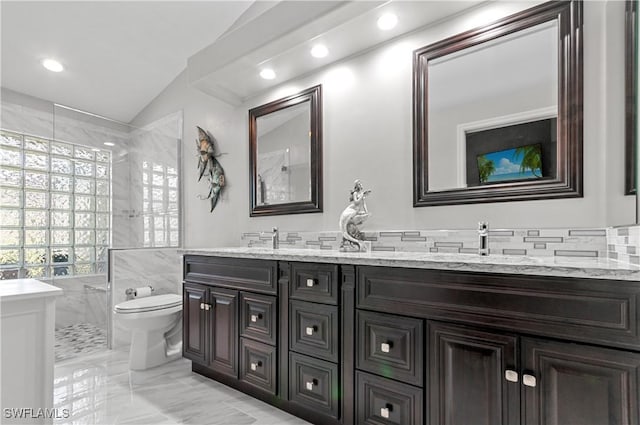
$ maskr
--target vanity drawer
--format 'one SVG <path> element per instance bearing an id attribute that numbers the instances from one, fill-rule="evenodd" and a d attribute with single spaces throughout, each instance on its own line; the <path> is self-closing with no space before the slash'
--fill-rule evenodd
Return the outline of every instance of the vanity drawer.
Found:
<path id="1" fill-rule="evenodd" d="M 227 258 L 193 255 L 184 255 L 184 281 L 207 284 L 243 290 L 248 290 L 277 295 L 277 261 L 250 259 Z"/>
<path id="2" fill-rule="evenodd" d="M 339 338 L 338 329 L 338 308 L 334 306 L 292 300 L 290 303 L 290 311 L 289 323 L 290 333 L 290 350 L 306 354 L 327 360 L 337 362 L 338 358 L 338 342 Z"/>
<path id="3" fill-rule="evenodd" d="M 298 404 L 319 413 L 325 414 L 334 418 L 337 418 L 339 414 L 339 397 L 340 391 L 338 377 L 338 366 L 335 364 L 298 354 L 294 353 L 289 353 L 289 400 L 294 403 Z"/>
<path id="4" fill-rule="evenodd" d="M 276 395 L 276 347 L 275 347 L 240 337 L 240 380 L 258 387 L 272 394 Z"/>
<path id="5" fill-rule="evenodd" d="M 337 265 L 309 263 L 299 263 L 291 262 L 290 298 L 337 305 L 338 303 L 338 284 L 339 274 Z"/>
<path id="6" fill-rule="evenodd" d="M 240 293 L 240 309 L 241 313 L 240 324 L 240 332 L 241 336 L 251 338 L 272 345 L 276 345 L 277 313 L 277 301 L 276 297 L 243 292 Z"/>
<path id="7" fill-rule="evenodd" d="M 357 368 L 379 374 L 383 371 L 385 376 L 415 385 L 423 386 L 423 377 L 424 329 L 422 320 L 386 314 L 361 311 L 357 311 Z"/>
<path id="8" fill-rule="evenodd" d="M 421 389 L 405 384 L 357 371 L 356 376 L 356 412 L 358 424 L 377 425 L 395 424 L 400 425 L 417 425 L 423 423 L 423 393 Z"/>

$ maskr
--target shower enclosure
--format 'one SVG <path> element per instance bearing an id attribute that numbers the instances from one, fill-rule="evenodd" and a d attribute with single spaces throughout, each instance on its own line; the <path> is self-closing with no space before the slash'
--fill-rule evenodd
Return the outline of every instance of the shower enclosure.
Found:
<path id="1" fill-rule="evenodd" d="M 182 113 L 175 113 L 143 128 L 139 128 L 3 89 L 0 142 L 0 279 L 35 278 L 61 287 L 65 292 L 56 302 L 56 360 L 63 360 L 81 353 L 111 346 L 114 339 L 114 328 L 110 311 L 121 295 L 114 293 L 123 285 L 139 286 L 146 279 L 137 272 L 163 255 L 163 250 L 180 245 L 180 149 L 182 134 Z M 175 292 L 159 284 L 158 291 Z M 121 280 L 115 289 L 115 275 Z"/>

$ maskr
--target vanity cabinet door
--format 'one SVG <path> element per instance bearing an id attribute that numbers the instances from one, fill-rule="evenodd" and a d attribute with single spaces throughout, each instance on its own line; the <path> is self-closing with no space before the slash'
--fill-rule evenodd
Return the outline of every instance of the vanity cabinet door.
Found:
<path id="1" fill-rule="evenodd" d="M 520 423 L 520 378 L 517 373 L 518 369 L 517 336 L 428 321 L 429 389 L 427 397 L 428 419 L 431 425 L 473 424 L 478 425 L 511 425 Z"/>
<path id="2" fill-rule="evenodd" d="M 590 346 L 537 339 L 523 338 L 522 342 L 523 358 L 523 374 L 522 397 L 524 405 L 525 425 L 552 424 L 609 425 L 620 424 L 637 425 L 640 421 L 640 410 L 638 398 L 638 382 L 640 375 L 640 353 L 635 353 Z"/>
<path id="3" fill-rule="evenodd" d="M 231 290 L 215 287 L 211 287 L 209 296 L 211 308 L 209 312 L 211 316 L 210 347 L 209 366 L 212 369 L 230 376 L 236 378 L 238 377 L 238 340 L 239 336 L 238 325 L 238 291 Z"/>
<path id="4" fill-rule="evenodd" d="M 183 287 L 183 356 L 195 362 L 202 364 L 206 363 L 206 344 L 207 312 L 204 307 L 207 305 L 207 288 L 197 284 L 185 283 Z"/>

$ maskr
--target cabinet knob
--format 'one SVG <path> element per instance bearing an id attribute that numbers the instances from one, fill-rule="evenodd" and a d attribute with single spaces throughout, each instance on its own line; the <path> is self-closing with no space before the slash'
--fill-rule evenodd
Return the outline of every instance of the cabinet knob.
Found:
<path id="1" fill-rule="evenodd" d="M 533 375 L 525 374 L 524 374 L 522 378 L 523 380 L 523 384 L 530 387 L 536 387 L 537 382 L 535 377 Z"/>
<path id="2" fill-rule="evenodd" d="M 510 382 L 518 382 L 519 379 L 518 374 L 516 371 L 510 370 L 506 370 L 505 373 L 505 379 Z"/>
<path id="3" fill-rule="evenodd" d="M 317 330 L 318 329 L 317 326 L 312 326 L 314 327 L 306 327 L 305 331 L 306 335 L 313 335 Z"/>
<path id="4" fill-rule="evenodd" d="M 206 311 L 209 311 L 211 307 L 211 306 L 210 304 L 205 304 L 204 306 Z"/>
<path id="5" fill-rule="evenodd" d="M 390 342 L 380 343 L 380 350 L 384 353 L 389 353 L 391 349 L 392 345 L 392 343 Z"/>
<path id="6" fill-rule="evenodd" d="M 203 310 L 206 308 L 204 307 L 205 305 L 204 303 L 200 303 L 200 309 Z"/>
<path id="7" fill-rule="evenodd" d="M 306 286 L 309 287 L 313 287 L 315 283 L 314 279 L 309 278 L 309 279 L 306 280 Z"/>
<path id="8" fill-rule="evenodd" d="M 250 365 L 250 367 L 252 371 L 256 371 L 258 368 L 262 366 L 262 362 L 260 361 L 256 362 L 258 363 L 253 363 L 253 361 Z"/>
<path id="9" fill-rule="evenodd" d="M 253 315 L 253 313 L 250 318 L 251 322 L 256 322 L 260 319 L 262 319 L 262 314 Z"/>
<path id="10" fill-rule="evenodd" d="M 309 381 L 305 383 L 305 386 L 307 390 L 312 391 L 314 386 L 317 386 L 318 384 L 318 383 L 317 379 L 313 379 L 312 381 Z"/>
<path id="11" fill-rule="evenodd" d="M 384 408 L 383 406 L 380 410 L 380 416 L 383 418 L 388 419 L 390 415 L 390 413 L 393 409 L 393 406 L 390 404 L 386 404 Z"/>

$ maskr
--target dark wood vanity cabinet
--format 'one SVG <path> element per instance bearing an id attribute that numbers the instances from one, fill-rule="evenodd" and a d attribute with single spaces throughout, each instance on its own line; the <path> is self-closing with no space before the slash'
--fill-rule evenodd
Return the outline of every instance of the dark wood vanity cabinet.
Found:
<path id="1" fill-rule="evenodd" d="M 527 425 L 542 424 L 576 424 L 593 425 L 636 424 L 640 423 L 638 382 L 640 378 L 640 354 L 585 345 L 530 338 L 523 338 L 521 342 L 522 352 L 522 372 L 531 374 L 527 385 L 527 375 L 523 375 L 522 397 L 521 402 L 524 406 L 523 423 Z"/>
<path id="2" fill-rule="evenodd" d="M 638 379 L 640 375 L 640 354 L 581 344 L 504 334 L 460 326 L 429 323 L 429 351 L 431 358 L 428 371 L 430 377 L 429 396 L 426 401 L 429 411 L 429 424 L 454 424 L 467 423 L 492 425 L 497 424 L 582 424 L 589 425 L 638 424 Z"/>
<path id="3" fill-rule="evenodd" d="M 302 410 L 304 418 L 314 423 L 336 423 L 353 424 L 353 385 L 354 285 L 354 266 L 293 262 L 280 262 L 281 279 L 280 285 L 281 318 L 288 318 L 281 322 L 281 333 L 289 338 L 282 346 L 288 346 L 289 354 L 288 364 L 283 364 L 283 368 L 288 370 L 288 398 L 293 408 Z M 281 375 L 283 382 L 287 377 L 287 373 Z"/>
<path id="4" fill-rule="evenodd" d="M 184 356 L 193 361 L 193 370 L 275 405 L 314 424 L 439 425 L 472 424 L 640 425 L 640 282 L 540 276 L 241 259 L 188 255 L 184 261 Z"/>
<path id="5" fill-rule="evenodd" d="M 276 262 L 196 256 L 184 256 L 183 310 L 183 355 L 193 361 L 193 370 L 227 383 L 239 382 L 253 391 L 269 394 L 276 394 L 277 370 L 277 331 Z"/>
<path id="6" fill-rule="evenodd" d="M 190 283 L 185 283 L 183 291 L 184 309 L 183 336 L 184 334 L 183 352 L 185 357 L 220 373 L 236 378 L 238 373 L 238 357 L 237 353 L 238 335 L 238 291 Z"/>
<path id="7" fill-rule="evenodd" d="M 208 301 L 208 288 L 203 285 L 184 282 L 183 287 L 183 356 L 193 361 L 194 363 L 205 364 L 207 355 L 207 330 L 209 326 L 204 306 Z"/>
<path id="8" fill-rule="evenodd" d="M 331 425 L 353 423 L 353 349 L 355 288 L 353 266 L 341 267 L 337 265 L 226 258 L 211 256 L 186 255 L 184 259 L 183 356 L 192 360 L 192 370 L 236 388 L 290 412 L 313 423 Z"/>
<path id="9" fill-rule="evenodd" d="M 428 369 L 428 395 L 426 402 L 428 409 L 428 424 L 455 424 L 500 425 L 516 424 L 520 422 L 519 383 L 508 380 L 519 374 L 518 353 L 518 338 L 514 335 L 428 321 L 427 349 L 429 360 Z"/>
<path id="10" fill-rule="evenodd" d="M 411 384 L 406 394 L 413 396 L 418 389 L 424 390 L 424 405 L 413 404 L 413 419 L 408 422 L 393 421 L 389 412 L 403 407 L 396 394 L 378 397 L 376 410 L 365 401 L 372 396 L 366 388 L 358 385 L 358 423 L 420 423 L 422 416 L 429 425 L 482 424 L 570 425 L 575 424 L 639 424 L 640 420 L 638 383 L 640 379 L 640 317 L 640 285 L 636 282 L 386 268 L 380 267 L 358 267 L 357 272 L 357 317 L 364 317 L 365 325 L 359 323 L 358 368 L 377 374 L 386 384 L 378 384 L 378 388 L 395 388 L 396 383 Z M 394 346 L 389 349 L 387 362 L 381 354 L 374 369 L 360 360 L 375 353 L 366 338 L 373 339 L 367 329 L 380 322 L 401 331 L 403 321 L 423 321 L 425 326 L 424 357 L 425 387 L 410 374 L 397 374 L 396 367 L 407 363 L 405 355 L 391 356 Z"/>

